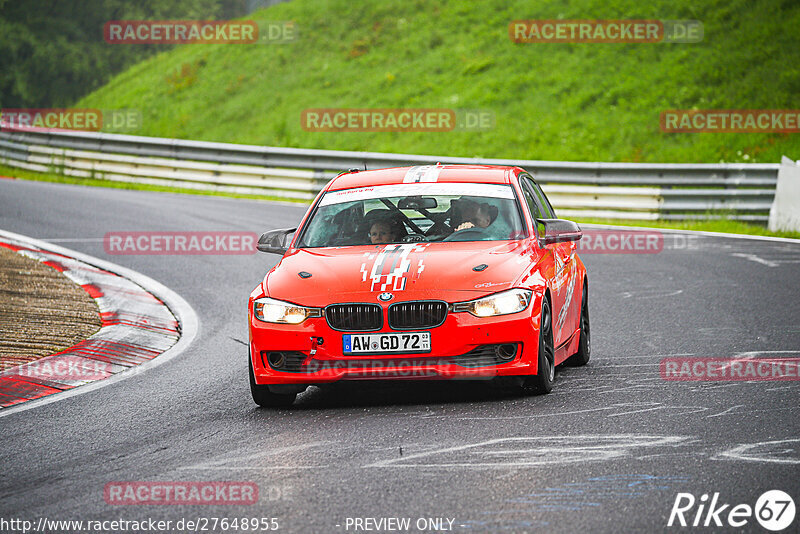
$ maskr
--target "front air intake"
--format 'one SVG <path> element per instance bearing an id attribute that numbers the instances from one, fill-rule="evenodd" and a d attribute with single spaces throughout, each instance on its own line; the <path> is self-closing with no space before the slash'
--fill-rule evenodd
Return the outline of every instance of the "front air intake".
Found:
<path id="1" fill-rule="evenodd" d="M 518 344 L 507 343 L 505 344 L 497 344 L 481 345 L 477 347 L 465 354 L 458 356 L 452 358 L 453 363 L 460 366 L 474 368 L 500 365 L 514 360 L 521 349 Z"/>
<path id="2" fill-rule="evenodd" d="M 262 362 L 265 366 L 269 365 L 273 369 L 278 371 L 293 372 L 297 372 L 301 371 L 303 362 L 306 358 L 305 353 L 294 351 L 283 352 L 277 351 L 261 351 Z"/>
<path id="3" fill-rule="evenodd" d="M 390 306 L 388 312 L 388 319 L 390 327 L 397 330 L 433 328 L 442 325 L 447 315 L 447 303 L 440 301 L 410 301 L 397 303 Z"/>
<path id="4" fill-rule="evenodd" d="M 326 319 L 330 327 L 335 330 L 344 331 L 367 331 L 380 330 L 383 324 L 382 311 L 381 306 L 376 304 L 358 303 L 350 304 L 336 304 L 326 307 L 325 312 Z"/>

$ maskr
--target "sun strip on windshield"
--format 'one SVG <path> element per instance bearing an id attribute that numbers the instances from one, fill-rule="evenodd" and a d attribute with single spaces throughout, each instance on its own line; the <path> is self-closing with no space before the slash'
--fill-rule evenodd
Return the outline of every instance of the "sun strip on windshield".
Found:
<path id="1" fill-rule="evenodd" d="M 470 196 L 509 199 L 515 199 L 512 189 L 507 185 L 471 183 L 419 183 L 397 184 L 364 187 L 337 191 L 329 191 L 321 200 L 318 206 L 324 206 L 360 200 L 408 196 L 442 195 L 453 196 Z"/>

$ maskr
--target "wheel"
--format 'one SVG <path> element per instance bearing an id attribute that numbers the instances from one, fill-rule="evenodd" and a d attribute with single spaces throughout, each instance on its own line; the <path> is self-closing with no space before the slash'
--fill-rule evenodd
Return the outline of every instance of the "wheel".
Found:
<path id="1" fill-rule="evenodd" d="M 523 388 L 528 391 L 535 393 L 545 394 L 551 392 L 555 375 L 555 356 L 552 326 L 552 316 L 550 304 L 547 298 L 543 298 L 542 305 L 539 337 L 538 360 L 538 366 L 537 375 L 527 377 L 523 384 Z"/>
<path id="2" fill-rule="evenodd" d="M 566 360 L 566 364 L 570 366 L 582 366 L 587 364 L 590 358 L 591 345 L 590 332 L 589 312 L 588 307 L 588 287 L 584 284 L 581 308 L 580 325 L 580 334 L 579 347 L 576 353 Z"/>
<path id="3" fill-rule="evenodd" d="M 286 394 L 276 394 L 270 391 L 268 385 L 258 385 L 255 381 L 252 363 L 252 359 L 248 353 L 249 374 L 250 392 L 255 403 L 262 407 L 288 407 L 293 403 L 296 397 L 296 393 Z"/>

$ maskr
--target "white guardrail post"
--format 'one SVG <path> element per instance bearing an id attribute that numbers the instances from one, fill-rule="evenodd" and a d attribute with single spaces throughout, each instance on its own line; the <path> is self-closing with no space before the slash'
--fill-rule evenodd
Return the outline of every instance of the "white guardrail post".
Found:
<path id="1" fill-rule="evenodd" d="M 779 164 L 665 164 L 565 162 L 469 158 L 270 147 L 74 131 L 26 130 L 0 130 L 0 164 L 40 172 L 54 172 L 68 176 L 267 196 L 296 200 L 310 200 L 338 172 L 352 168 L 376 168 L 430 164 L 480 164 L 520 166 L 532 173 L 544 189 L 560 216 L 636 219 L 693 219 L 724 216 L 728 218 L 766 223 L 774 200 Z"/>
<path id="2" fill-rule="evenodd" d="M 783 157 L 778 174 L 775 198 L 770 211 L 768 225 L 769 231 L 800 231 L 800 168 L 797 163 L 786 157 Z"/>

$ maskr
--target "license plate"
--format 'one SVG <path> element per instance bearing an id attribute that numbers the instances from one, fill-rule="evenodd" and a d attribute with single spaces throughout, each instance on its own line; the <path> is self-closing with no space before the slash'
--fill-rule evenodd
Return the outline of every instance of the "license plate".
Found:
<path id="1" fill-rule="evenodd" d="M 430 332 L 410 332 L 404 333 L 358 334 L 343 334 L 343 354 L 406 353 L 427 353 L 431 351 Z"/>

